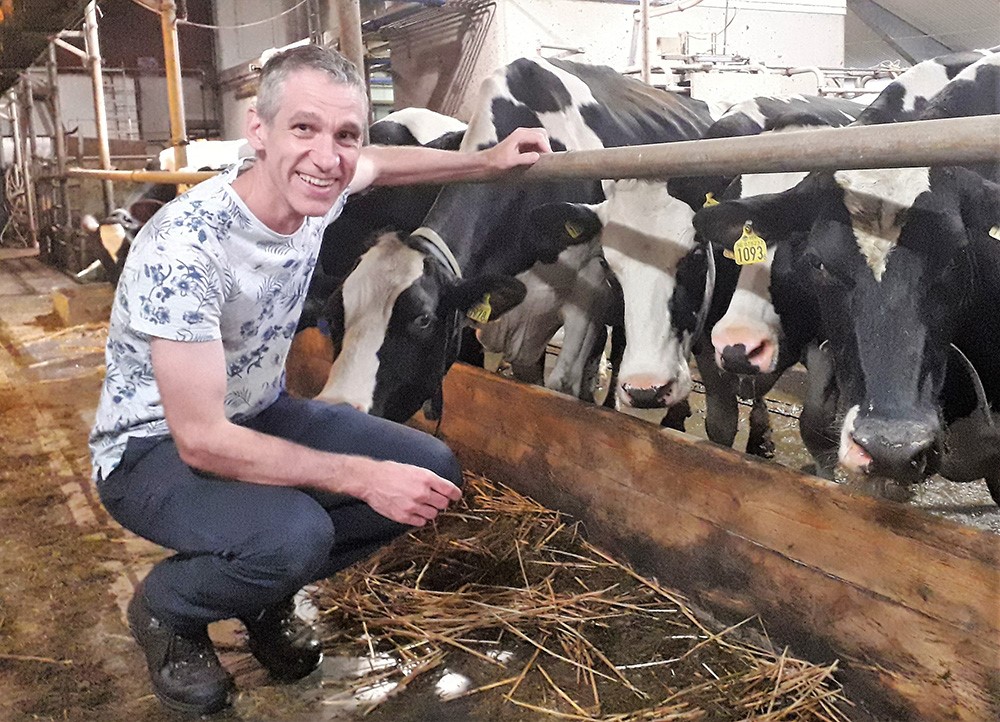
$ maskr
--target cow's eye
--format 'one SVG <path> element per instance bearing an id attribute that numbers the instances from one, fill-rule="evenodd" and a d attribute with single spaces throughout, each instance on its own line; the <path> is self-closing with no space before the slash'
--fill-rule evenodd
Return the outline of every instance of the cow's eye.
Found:
<path id="1" fill-rule="evenodd" d="M 423 314 L 413 319 L 411 323 L 412 327 L 417 330 L 426 330 L 433 324 L 433 317 L 429 314 Z"/>

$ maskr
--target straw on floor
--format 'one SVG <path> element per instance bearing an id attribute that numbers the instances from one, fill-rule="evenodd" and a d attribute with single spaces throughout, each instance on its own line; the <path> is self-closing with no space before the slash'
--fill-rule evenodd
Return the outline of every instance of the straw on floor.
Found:
<path id="1" fill-rule="evenodd" d="M 767 648 L 766 634 L 753 619 L 726 629 L 711 630 L 679 595 L 640 575 L 587 543 L 567 518 L 506 487 L 478 476 L 467 475 L 464 500 L 430 527 L 409 534 L 370 559 L 321 584 L 312 597 L 321 611 L 326 647 L 368 657 L 370 670 L 355 690 L 390 684 L 395 696 L 432 671 L 458 665 L 479 684 L 458 696 L 498 695 L 498 702 L 560 719 L 632 722 L 659 720 L 807 720 L 842 722 L 848 704 L 833 676 L 838 665 L 818 666 Z M 386 701 L 382 696 L 367 711 Z"/>

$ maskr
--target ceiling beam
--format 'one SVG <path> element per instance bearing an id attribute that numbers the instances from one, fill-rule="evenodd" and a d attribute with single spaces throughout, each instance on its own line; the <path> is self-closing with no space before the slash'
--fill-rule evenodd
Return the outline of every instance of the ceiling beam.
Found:
<path id="1" fill-rule="evenodd" d="M 913 64 L 938 56 L 956 52 L 958 49 L 941 42 L 887 9 L 873 0 L 847 0 L 848 8 L 891 47 L 909 62 Z"/>

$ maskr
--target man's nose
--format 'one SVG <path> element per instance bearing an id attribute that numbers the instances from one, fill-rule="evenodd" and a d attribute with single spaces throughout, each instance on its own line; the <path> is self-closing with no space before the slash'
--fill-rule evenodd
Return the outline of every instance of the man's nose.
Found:
<path id="1" fill-rule="evenodd" d="M 312 147 L 311 158 L 314 163 L 320 170 L 329 171 L 339 167 L 341 160 L 340 155 L 335 145 L 327 142 L 319 142 Z"/>

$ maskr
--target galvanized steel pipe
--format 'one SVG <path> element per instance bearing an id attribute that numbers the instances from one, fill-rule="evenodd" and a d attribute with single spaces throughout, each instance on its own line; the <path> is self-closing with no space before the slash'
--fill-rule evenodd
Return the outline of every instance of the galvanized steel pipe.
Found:
<path id="1" fill-rule="evenodd" d="M 543 156 L 533 167 L 511 173 L 510 180 L 520 182 L 578 178 L 596 179 L 651 178 L 801 171 L 912 167 L 932 165 L 955 165 L 976 162 L 1000 161 L 1000 115 L 908 122 L 893 124 L 820 129 L 796 132 L 766 133 L 758 136 L 712 139 L 590 150 L 569 151 Z"/>

